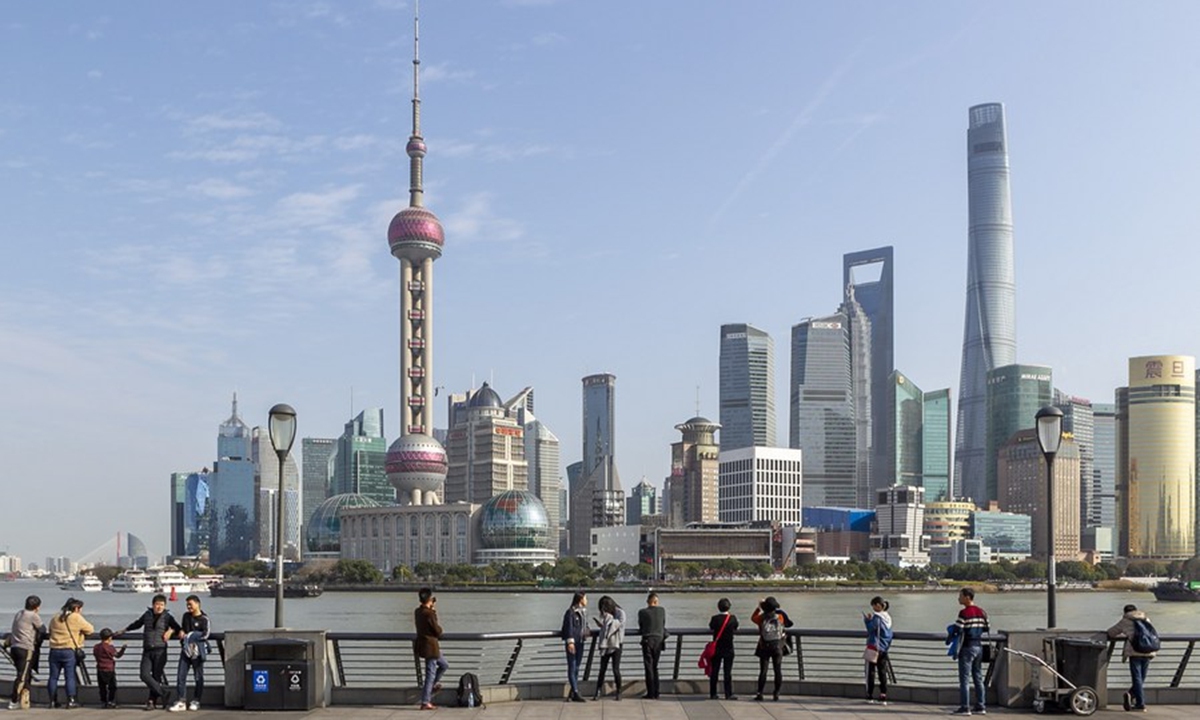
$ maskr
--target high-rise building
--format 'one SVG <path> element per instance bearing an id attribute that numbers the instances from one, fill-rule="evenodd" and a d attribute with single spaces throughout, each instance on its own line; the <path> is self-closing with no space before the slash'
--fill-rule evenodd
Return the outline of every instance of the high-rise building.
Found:
<path id="1" fill-rule="evenodd" d="M 171 555 L 177 557 L 197 557 L 209 551 L 209 529 L 211 514 L 211 508 L 208 467 L 199 472 L 183 473 L 171 473 L 172 499 L 171 530 Z"/>
<path id="2" fill-rule="evenodd" d="M 301 513 L 302 525 L 307 526 L 314 510 L 331 495 L 331 483 L 334 473 L 334 458 L 337 448 L 337 440 L 333 438 L 302 438 L 301 480 L 302 494 Z"/>
<path id="3" fill-rule="evenodd" d="M 465 417 L 460 416 L 458 424 L 450 429 L 446 448 L 449 462 L 445 483 L 444 500 L 449 503 L 463 501 L 475 504 L 482 504 L 505 490 L 528 490 L 528 465 L 525 459 L 524 429 L 493 388 L 486 381 L 478 390 L 470 394 Z"/>
<path id="4" fill-rule="evenodd" d="M 433 372 L 433 302 L 434 288 L 433 264 L 443 254 L 444 228 L 434 213 L 423 206 L 423 162 L 427 149 L 420 128 L 419 70 L 419 19 L 414 17 L 412 128 L 405 150 L 410 159 L 409 205 L 394 216 L 388 228 L 388 241 L 391 254 L 400 261 L 401 318 L 400 357 L 400 435 L 387 451 L 385 465 L 386 478 L 395 490 L 393 496 L 413 505 L 438 504 L 448 465 L 445 449 L 433 435 L 433 402 L 435 395 Z"/>
<path id="5" fill-rule="evenodd" d="M 603 462 L 603 457 L 615 457 L 615 374 L 601 373 L 587 376 L 582 379 L 583 391 L 583 449 L 584 473 L 590 473 Z"/>
<path id="6" fill-rule="evenodd" d="M 719 369 L 719 422 L 721 426 L 720 447 L 724 450 L 755 446 L 772 447 L 777 446 L 774 370 L 774 351 L 772 338 L 765 332 L 750 324 L 722 324 Z"/>
<path id="7" fill-rule="evenodd" d="M 914 486 L 898 485 L 880 489 L 876 494 L 876 523 L 870 539 L 871 546 L 869 556 L 872 561 L 880 560 L 899 567 L 922 566 L 929 564 L 930 537 L 925 533 L 924 524 L 925 505 L 923 488 Z"/>
<path id="8" fill-rule="evenodd" d="M 1071 396 L 1059 390 L 1054 390 L 1054 405 L 1063 411 L 1062 431 L 1070 435 L 1078 447 L 1080 455 L 1080 525 L 1081 531 L 1091 526 L 1089 517 L 1098 504 L 1094 496 L 1095 484 L 1093 475 L 1095 444 L 1095 429 L 1093 405 L 1089 399 Z"/>
<path id="9" fill-rule="evenodd" d="M 894 356 L 894 324 L 893 247 L 887 246 L 845 254 L 843 258 L 843 288 L 847 302 L 854 301 L 861 306 L 869 322 L 869 351 L 870 363 L 869 374 L 870 418 L 877 418 L 885 412 L 882 402 L 891 373 L 895 369 Z M 870 427 L 871 466 L 879 467 L 893 451 L 886 444 L 886 428 L 871 420 Z M 883 483 L 872 480 L 872 488 L 877 490 Z M 864 423 L 860 413 L 859 427 Z"/>
<path id="10" fill-rule="evenodd" d="M 1190 356 L 1160 355 L 1130 358 L 1129 363 L 1129 386 L 1125 390 L 1127 413 L 1122 417 L 1122 392 L 1117 393 L 1118 442 L 1123 444 L 1118 453 L 1117 479 L 1122 505 L 1122 552 L 1129 559 L 1173 560 L 1190 558 L 1196 551 L 1196 451 L 1195 358 Z"/>
<path id="11" fill-rule="evenodd" d="M 1004 106 L 998 102 L 970 107 L 967 133 L 969 221 L 967 293 L 959 396 L 954 475 L 955 497 L 968 497 L 986 505 L 988 490 L 987 477 L 994 477 L 995 454 L 987 451 L 989 440 L 987 394 L 988 371 L 1016 363 L 1015 300 L 1015 274 L 1008 152 Z"/>
<path id="12" fill-rule="evenodd" d="M 1017 431 L 1035 427 L 1035 417 L 1038 410 L 1052 402 L 1052 373 L 1050 367 L 1021 364 L 1013 364 L 994 368 L 987 373 L 986 399 L 988 430 L 986 450 L 989 462 L 985 474 L 984 497 L 971 497 L 979 507 L 987 507 L 988 502 L 998 498 L 997 481 L 997 452 Z"/>
<path id="13" fill-rule="evenodd" d="M 276 496 L 282 479 L 284 496 L 283 517 L 283 542 L 282 555 L 288 560 L 299 560 L 302 548 L 300 512 L 301 494 L 300 475 L 293 455 L 289 454 L 285 460 L 281 479 L 279 459 L 272 446 L 268 428 L 256 427 L 252 429 L 252 457 L 255 467 L 255 482 L 257 502 L 258 555 L 273 557 L 279 554 L 275 547 L 278 506 Z"/>
<path id="14" fill-rule="evenodd" d="M 1031 517 L 1027 515 L 1002 511 L 998 509 L 998 503 L 992 502 L 987 511 L 981 510 L 975 511 L 972 516 L 972 538 L 981 540 L 992 549 L 993 554 L 1010 559 L 1024 559 L 1032 553 L 1032 534 Z"/>
<path id="15" fill-rule="evenodd" d="M 588 375 L 582 379 L 583 393 L 582 415 L 583 421 L 583 459 L 578 480 L 571 483 L 570 514 L 570 553 L 577 557 L 591 557 L 591 530 L 595 527 L 609 527 L 623 525 L 625 518 L 625 502 L 615 462 L 615 376 L 608 373 Z"/>
<path id="16" fill-rule="evenodd" d="M 855 507 L 862 505 L 865 498 L 859 498 L 857 433 L 855 424 L 850 339 L 847 317 L 839 313 L 828 317 L 805 320 L 792 327 L 791 369 L 789 395 L 789 446 L 803 451 L 805 505 Z"/>
<path id="17" fill-rule="evenodd" d="M 718 458 L 719 450 L 714 435 L 721 426 L 704 417 L 697 416 L 674 427 L 682 433 L 682 439 L 671 446 L 671 474 L 666 481 L 667 491 L 670 507 L 665 509 L 671 527 L 682 527 L 689 523 L 712 523 L 718 521 Z"/>
<path id="18" fill-rule="evenodd" d="M 361 494 L 383 504 L 395 504 L 397 491 L 389 481 L 387 468 L 388 446 L 384 436 L 383 413 L 382 408 L 367 408 L 345 424 L 343 434 L 338 438 L 334 466 L 334 484 L 337 494 Z"/>
<path id="19" fill-rule="evenodd" d="M 1036 429 L 1031 428 L 1017 431 L 998 451 L 998 505 L 1002 510 L 1030 516 L 1032 532 L 1032 555 L 1045 561 L 1049 546 L 1047 520 L 1048 507 L 1046 462 L 1038 441 Z M 1079 473 L 1080 457 L 1078 446 L 1072 438 L 1064 437 L 1053 464 L 1054 497 L 1053 501 L 1055 554 L 1058 561 L 1080 559 Z"/>
<path id="20" fill-rule="evenodd" d="M 627 510 L 626 525 L 634 526 L 641 524 L 643 516 L 658 514 L 658 504 L 657 489 L 644 478 L 630 490 L 630 495 L 627 499 Z"/>
<path id="21" fill-rule="evenodd" d="M 1115 405 L 1111 403 L 1094 403 L 1092 407 L 1093 415 L 1093 440 L 1094 444 L 1091 497 L 1092 501 L 1088 508 L 1085 527 L 1096 527 L 1112 529 L 1116 528 L 1116 444 Z"/>
<path id="22" fill-rule="evenodd" d="M 950 489 L 951 452 L 950 436 L 951 417 L 950 392 L 948 388 L 923 392 L 922 455 L 922 481 L 927 501 L 951 500 Z"/>
<path id="23" fill-rule="evenodd" d="M 878 460 L 875 455 L 877 448 L 874 435 L 879 426 L 874 414 L 877 404 L 874 393 L 876 389 L 873 383 L 873 358 L 871 354 L 871 325 L 865 310 L 854 298 L 854 288 L 849 288 L 847 298 L 839 308 L 839 313 L 846 317 L 849 343 L 851 378 L 851 394 L 854 418 L 855 436 L 855 490 L 857 498 L 862 502 L 870 497 L 879 481 L 876 477 Z"/>
<path id="24" fill-rule="evenodd" d="M 533 415 L 532 409 L 521 413 L 521 420 L 524 430 L 524 447 L 525 457 L 528 467 L 528 487 L 542 502 L 550 522 L 552 534 L 555 539 L 554 548 L 558 547 L 557 539 L 562 520 L 562 509 L 560 503 L 562 485 L 561 454 L 560 441 L 547 425 Z"/>
<path id="25" fill-rule="evenodd" d="M 885 401 L 877 404 L 880 412 L 875 421 L 884 427 L 883 440 L 889 452 L 883 455 L 876 477 L 882 487 L 893 485 L 906 485 L 923 486 L 923 436 L 924 394 L 920 388 L 900 371 L 893 371 L 883 387 L 883 397 Z"/>
<path id="26" fill-rule="evenodd" d="M 233 561 L 245 561 L 253 558 L 256 550 L 257 532 L 255 485 L 255 468 L 252 458 L 250 429 L 241 419 L 238 412 L 236 394 L 234 394 L 231 416 L 219 426 L 217 443 L 218 457 L 210 475 L 209 488 L 212 511 L 209 542 L 210 564 L 214 567 Z"/>
<path id="27" fill-rule="evenodd" d="M 804 476 L 802 450 L 767 447 L 749 447 L 728 451 L 721 451 L 719 458 L 719 522 L 744 523 L 758 521 L 774 521 L 786 525 L 800 525 L 803 520 L 803 492 Z"/>

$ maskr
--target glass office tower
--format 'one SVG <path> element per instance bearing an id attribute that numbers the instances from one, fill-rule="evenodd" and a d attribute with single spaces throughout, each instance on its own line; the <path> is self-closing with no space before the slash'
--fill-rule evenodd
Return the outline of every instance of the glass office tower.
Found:
<path id="1" fill-rule="evenodd" d="M 747 324 L 727 324 L 721 326 L 721 338 L 719 368 L 719 400 L 720 448 L 724 450 L 755 446 L 772 447 L 777 444 L 773 349 L 773 340 L 766 332 Z"/>
<path id="2" fill-rule="evenodd" d="M 1015 304 L 1015 279 L 1008 151 L 1004 107 L 997 102 L 970 107 L 967 138 L 969 219 L 967 294 L 958 409 L 954 479 L 957 496 L 971 497 L 981 503 L 985 497 L 994 497 L 994 482 L 989 486 L 988 477 L 994 477 L 995 455 L 988 452 L 987 374 L 991 369 L 1016 363 Z"/>

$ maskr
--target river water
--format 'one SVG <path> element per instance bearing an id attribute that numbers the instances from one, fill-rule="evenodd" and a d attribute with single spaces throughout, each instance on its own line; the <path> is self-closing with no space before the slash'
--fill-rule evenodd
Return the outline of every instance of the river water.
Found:
<path id="1" fill-rule="evenodd" d="M 469 592 L 439 591 L 438 613 L 446 632 L 480 632 L 557 630 L 571 598 L 571 592 Z M 285 600 L 285 626 L 298 629 L 324 629 L 348 632 L 411 632 L 415 592 L 326 592 L 318 598 Z M 1072 591 L 1058 593 L 1058 624 L 1074 630 L 1102 630 L 1117 621 L 1126 602 L 1145 610 L 1160 633 L 1200 633 L 1200 603 L 1157 602 L 1150 592 Z M 772 592 L 801 628 L 861 629 L 861 614 L 876 591 L 856 592 Z M 942 632 L 958 612 L 956 589 L 931 592 L 885 593 L 897 631 Z M 747 621 L 761 594 L 744 592 L 662 592 L 661 603 L 668 613 L 668 627 L 705 627 L 720 597 L 730 597 L 735 614 Z M 1046 595 L 1038 592 L 979 594 L 977 602 L 988 611 L 994 630 L 1032 629 L 1045 625 Z M 212 598 L 204 595 L 203 606 L 212 619 L 214 630 L 257 629 L 273 626 L 274 599 Z M 121 628 L 138 617 L 148 604 L 151 596 L 106 592 L 74 593 L 85 602 L 83 613 L 96 628 Z M 8 618 L 23 606 L 25 596 L 37 593 L 43 600 L 42 618 L 47 619 L 71 595 L 50 582 L 22 581 L 0 582 L 0 627 L 7 631 Z M 645 601 L 645 592 L 612 594 L 633 616 Z M 184 611 L 182 596 L 169 606 L 178 618 Z M 589 599 L 593 610 L 601 593 L 592 592 Z"/>

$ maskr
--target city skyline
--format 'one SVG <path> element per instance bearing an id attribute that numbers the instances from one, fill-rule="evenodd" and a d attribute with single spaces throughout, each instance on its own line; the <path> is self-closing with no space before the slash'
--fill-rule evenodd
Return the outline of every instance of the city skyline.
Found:
<path id="1" fill-rule="evenodd" d="M 578 378 L 601 371 L 622 378 L 616 423 L 620 473 L 661 483 L 678 419 L 698 414 L 718 416 L 718 327 L 749 322 L 783 343 L 792 324 L 829 313 L 841 296 L 841 255 L 886 244 L 895 248 L 895 360 L 921 387 L 958 387 L 967 242 L 963 111 L 983 101 L 1006 104 L 1015 206 L 1018 361 L 1049 365 L 1061 390 L 1109 404 L 1132 356 L 1200 352 L 1200 330 L 1146 307 L 1195 307 L 1192 283 L 1163 281 L 1158 257 L 1192 258 L 1200 220 L 1187 211 L 1198 187 L 1189 172 L 1200 145 L 1187 126 L 1194 77 L 1165 48 L 1196 54 L 1186 33 L 1200 10 L 1185 3 L 1080 13 L 1081 4 L 1015 4 L 1002 18 L 969 7 L 753 8 L 731 18 L 720 3 L 638 8 L 640 23 L 567 3 L 482 5 L 467 15 L 441 2 L 423 5 L 423 99 L 428 100 L 430 205 L 438 208 L 453 249 L 438 267 L 437 381 L 448 387 L 475 386 L 474 376 L 539 389 L 539 417 L 560 436 L 564 466 L 580 459 Z M 193 8 L 15 6 L 0 31 L 7 96 L 0 106 L 1 188 L 9 202 L 6 266 L 0 279 L 0 389 L 7 483 L 74 488 L 96 517 L 49 537 L 31 519 L 17 518 L 0 541 L 13 555 L 78 556 L 125 526 L 165 553 L 169 518 L 133 528 L 127 499 L 166 491 L 169 473 L 211 466 L 212 432 L 238 390 L 246 423 L 264 426 L 269 406 L 288 401 L 299 413 L 299 437 L 336 437 L 346 418 L 378 405 L 397 435 L 399 287 L 382 228 L 404 201 L 412 6 L 383 2 L 363 7 L 240 7 L 207 14 Z M 1113 290 L 1068 297 L 1067 275 Z M 1049 292 L 1072 316 L 1051 321 L 1040 307 Z M 732 237 L 742 245 L 737 276 L 727 274 Z M 516 294 L 497 296 L 499 277 L 519 277 Z M 787 358 L 776 357 L 776 386 L 786 387 Z M 74 430 L 67 453 L 55 425 Z M 435 401 L 433 427 L 445 427 L 444 409 Z M 980 53 L 988 45 L 1037 52 Z M 776 392 L 778 422 L 787 399 Z"/>

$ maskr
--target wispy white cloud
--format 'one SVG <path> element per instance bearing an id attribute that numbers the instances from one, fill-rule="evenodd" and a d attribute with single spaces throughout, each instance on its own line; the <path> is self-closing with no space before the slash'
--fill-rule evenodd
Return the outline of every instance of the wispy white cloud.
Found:
<path id="1" fill-rule="evenodd" d="M 87 77 L 90 79 L 99 79 L 103 77 L 103 72 L 99 70 L 93 69 L 87 72 Z"/>
<path id="2" fill-rule="evenodd" d="M 525 229 L 519 221 L 499 215 L 493 208 L 493 195 L 488 192 L 480 192 L 466 197 L 462 205 L 450 213 L 443 221 L 448 235 L 458 242 L 510 242 L 521 239 L 525 234 Z"/>
<path id="3" fill-rule="evenodd" d="M 228 200 L 244 198 L 254 194 L 252 189 L 244 186 L 235 184 L 223 178 L 207 178 L 201 181 L 188 186 L 188 190 L 217 200 Z"/>
<path id="4" fill-rule="evenodd" d="M 535 36 L 532 40 L 533 45 L 543 46 L 563 44 L 567 42 L 568 37 L 558 32 L 550 31 Z"/>
<path id="5" fill-rule="evenodd" d="M 420 75 L 422 83 L 434 83 L 446 81 L 460 82 L 472 79 L 476 74 L 474 70 L 461 68 L 451 68 L 448 62 L 428 65 L 422 62 Z"/>
<path id="6" fill-rule="evenodd" d="M 281 199 L 276 203 L 272 216 L 286 223 L 301 226 L 317 226 L 328 225 L 343 218 L 349 204 L 359 196 L 361 186 L 353 185 L 323 191 L 294 193 Z"/>
<path id="7" fill-rule="evenodd" d="M 252 112 L 238 115 L 230 115 L 219 113 L 210 113 L 191 118 L 186 121 L 186 130 L 197 132 L 223 131 L 228 130 L 251 131 L 275 131 L 281 128 L 283 123 L 265 112 Z"/>

